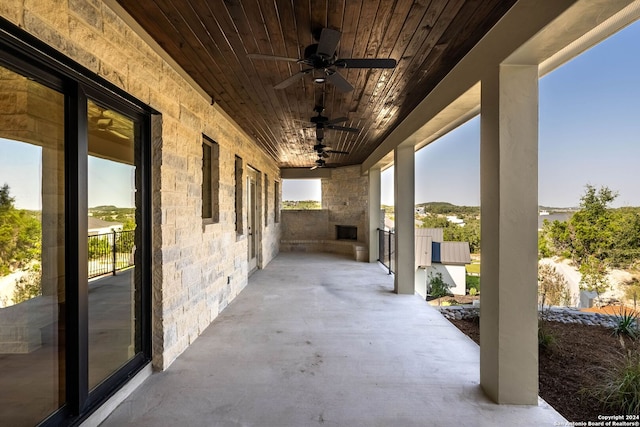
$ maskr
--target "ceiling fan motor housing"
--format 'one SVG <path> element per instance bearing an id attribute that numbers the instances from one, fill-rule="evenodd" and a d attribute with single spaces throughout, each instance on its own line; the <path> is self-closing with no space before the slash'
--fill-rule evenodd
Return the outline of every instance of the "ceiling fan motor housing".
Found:
<path id="1" fill-rule="evenodd" d="M 302 62 L 317 69 L 324 69 L 332 66 L 337 58 L 335 53 L 330 56 L 323 55 L 317 52 L 318 47 L 317 43 L 309 45 L 305 48 L 304 55 L 304 59 Z"/>

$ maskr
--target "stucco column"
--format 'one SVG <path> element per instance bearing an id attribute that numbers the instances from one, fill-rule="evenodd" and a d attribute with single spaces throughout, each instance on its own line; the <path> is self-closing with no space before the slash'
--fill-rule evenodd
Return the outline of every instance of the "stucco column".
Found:
<path id="1" fill-rule="evenodd" d="M 482 246 L 480 379 L 482 387 L 489 397 L 501 404 L 537 405 L 538 392 L 537 297 L 537 175 L 538 143 L 538 66 L 528 65 L 501 65 L 482 81 L 481 104 L 481 207 Z"/>
<path id="2" fill-rule="evenodd" d="M 414 145 L 399 145 L 394 152 L 394 183 L 395 205 L 395 268 L 394 291 L 399 294 L 414 294 L 415 266 L 415 225 L 414 221 L 415 213 L 415 154 Z"/>
<path id="3" fill-rule="evenodd" d="M 369 227 L 369 262 L 376 262 L 379 258 L 379 247 L 378 228 L 380 227 L 381 219 L 381 170 L 378 168 L 373 168 L 368 171 L 369 194 L 368 195 L 368 215 L 369 219 L 368 223 Z"/>

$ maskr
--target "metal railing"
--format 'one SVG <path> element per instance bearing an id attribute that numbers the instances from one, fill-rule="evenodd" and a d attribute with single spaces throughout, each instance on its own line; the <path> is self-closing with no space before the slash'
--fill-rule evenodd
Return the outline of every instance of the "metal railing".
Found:
<path id="1" fill-rule="evenodd" d="M 395 273 L 395 240 L 394 233 L 390 231 L 386 231 L 381 229 L 377 229 L 378 231 L 379 258 L 378 261 L 388 268 L 390 274 Z"/>
<path id="2" fill-rule="evenodd" d="M 92 278 L 107 274 L 116 275 L 116 272 L 123 269 L 134 265 L 133 255 L 135 248 L 134 242 L 135 230 L 125 231 L 114 231 L 110 233 L 92 235 L 88 236 L 88 278 Z"/>

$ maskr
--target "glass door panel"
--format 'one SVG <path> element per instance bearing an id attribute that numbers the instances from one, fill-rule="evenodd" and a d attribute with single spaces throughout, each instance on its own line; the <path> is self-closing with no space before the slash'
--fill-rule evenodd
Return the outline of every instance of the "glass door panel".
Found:
<path id="1" fill-rule="evenodd" d="M 0 425 L 13 426 L 34 425 L 65 404 L 64 315 L 65 311 L 64 232 L 64 95 L 0 66 Z"/>
<path id="2" fill-rule="evenodd" d="M 104 108 L 90 100 L 88 104 L 88 143 L 89 147 L 88 170 L 88 229 L 89 311 L 89 347 L 88 351 L 89 369 L 89 388 L 93 389 L 131 359 L 140 349 L 138 314 L 140 309 L 138 301 L 139 282 L 135 273 L 136 225 L 136 169 L 134 155 L 136 123 L 131 119 L 108 108 Z"/>

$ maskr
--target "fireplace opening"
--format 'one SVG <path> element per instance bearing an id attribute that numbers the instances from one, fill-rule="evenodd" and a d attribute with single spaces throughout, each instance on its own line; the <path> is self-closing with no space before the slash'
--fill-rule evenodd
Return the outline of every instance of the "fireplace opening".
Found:
<path id="1" fill-rule="evenodd" d="M 336 225 L 336 240 L 357 240 L 357 227 L 354 226 Z"/>

